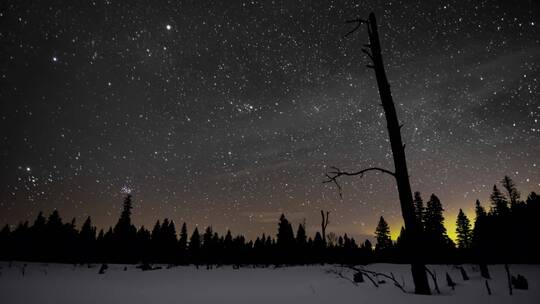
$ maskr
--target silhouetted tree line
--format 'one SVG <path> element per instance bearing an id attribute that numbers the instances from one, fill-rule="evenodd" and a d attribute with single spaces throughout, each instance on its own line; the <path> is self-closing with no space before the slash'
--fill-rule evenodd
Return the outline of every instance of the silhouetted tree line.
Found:
<path id="1" fill-rule="evenodd" d="M 98 232 L 88 216 L 79 231 L 75 224 L 75 219 L 66 224 L 55 209 L 47 218 L 40 212 L 32 225 L 27 222 L 20 223 L 12 232 L 8 224 L 0 231 L 0 259 L 49 262 L 84 263 L 163 263 L 180 265 L 185 264 L 264 264 L 300 264 L 323 263 L 341 263 L 356 264 L 372 260 L 372 245 L 368 240 L 360 246 L 351 238 L 346 235 L 337 237 L 335 241 L 326 243 L 318 231 L 313 239 L 307 236 L 304 223 L 299 224 L 295 234 L 290 223 L 283 214 L 279 220 L 277 237 L 273 238 L 264 234 L 253 241 L 247 240 L 241 235 L 233 236 L 229 230 L 224 236 L 214 232 L 210 226 L 201 231 L 196 227 L 189 236 L 187 224 L 183 223 L 178 234 L 174 221 L 167 219 L 157 222 L 150 231 L 143 226 L 137 229 L 131 221 L 132 196 L 126 195 L 123 205 L 123 210 L 115 226 Z"/>
<path id="2" fill-rule="evenodd" d="M 448 236 L 444 224 L 443 207 L 438 197 L 433 193 L 425 205 L 419 192 L 414 192 L 414 200 L 416 219 L 422 229 L 421 234 L 422 241 L 420 248 L 415 248 L 411 251 L 406 248 L 411 245 L 408 239 L 406 230 L 402 227 L 396 242 L 390 241 L 390 230 L 385 220 L 381 216 L 376 232 L 377 243 L 374 253 L 375 259 L 379 261 L 396 262 L 409 262 L 408 252 L 425 251 L 426 263 L 455 263 L 472 262 L 481 264 L 500 263 L 540 263 L 540 247 L 536 241 L 536 236 L 540 235 L 540 226 L 535 221 L 540 219 L 540 198 L 535 192 L 531 192 L 523 202 L 515 184 L 507 175 L 501 182 L 504 192 L 494 185 L 490 199 L 489 212 L 477 199 L 475 203 L 475 214 L 474 225 L 460 208 L 456 221 L 456 244 Z"/>
<path id="3" fill-rule="evenodd" d="M 391 240 L 389 224 L 381 216 L 375 232 L 377 242 L 374 247 L 369 240 L 359 244 L 346 234 L 341 237 L 331 233 L 324 238 L 320 232 L 309 238 L 303 222 L 295 230 L 284 214 L 279 218 L 276 238 L 264 234 L 253 241 L 247 240 L 241 235 L 233 236 L 229 230 L 224 236 L 214 232 L 211 226 L 200 232 L 197 227 L 188 235 L 187 223 L 183 223 L 178 234 L 174 221 L 167 219 L 157 222 L 150 231 L 143 226 L 138 229 L 131 222 L 132 197 L 128 194 L 124 200 L 122 212 L 115 226 L 98 232 L 88 216 L 80 229 L 76 229 L 75 220 L 64 222 L 56 209 L 47 218 L 40 212 L 33 223 L 22 222 L 12 231 L 7 224 L 0 232 L 0 259 L 49 262 L 84 263 L 163 263 L 180 265 L 187 264 L 262 264 L 307 264 L 320 263 L 365 264 L 376 262 L 409 263 L 411 258 L 406 255 L 419 249 L 427 253 L 427 263 L 460 263 L 464 262 L 489 263 L 540 263 L 540 251 L 534 237 L 540 234 L 540 226 L 534 222 L 540 218 L 540 198 L 534 191 L 523 202 L 513 181 L 506 176 L 502 182 L 505 194 L 495 185 L 490 198 L 491 206 L 487 212 L 477 199 L 474 226 L 460 208 L 457 219 L 457 246 L 448 236 L 444 224 L 443 207 L 438 197 L 433 194 L 425 204 L 419 192 L 414 193 L 415 214 L 422 231 L 421 248 L 410 250 L 406 230 L 402 228 L 399 236 L 395 242 Z"/>

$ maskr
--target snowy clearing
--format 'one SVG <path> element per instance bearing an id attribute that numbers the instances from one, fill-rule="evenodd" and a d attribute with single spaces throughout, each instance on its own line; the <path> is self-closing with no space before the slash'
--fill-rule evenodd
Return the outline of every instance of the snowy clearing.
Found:
<path id="1" fill-rule="evenodd" d="M 436 272 L 442 295 L 420 296 L 410 293 L 413 288 L 408 265 L 384 264 L 367 265 L 366 269 L 389 274 L 393 273 L 399 282 L 405 281 L 405 288 L 409 293 L 404 293 L 388 281 L 377 288 L 368 280 L 358 285 L 338 276 L 335 272 L 341 272 L 343 276 L 352 279 L 353 271 L 334 265 L 256 268 L 246 267 L 235 270 L 230 265 L 208 270 L 203 266 L 197 269 L 191 265 L 143 272 L 132 265 L 110 265 L 105 274 L 98 274 L 100 264 L 93 267 L 58 264 L 28 263 L 23 272 L 23 262 L 6 263 L 0 261 L 0 302 L 4 304 L 19 303 L 277 303 L 390 303 L 523 303 L 540 303 L 540 265 L 511 265 L 512 275 L 523 274 L 529 280 L 529 290 L 514 290 L 514 296 L 509 296 L 505 271 L 502 265 L 490 266 L 492 278 L 489 282 L 493 295 L 488 296 L 484 281 L 474 265 L 464 265 L 471 280 L 463 281 L 458 269 L 449 265 L 437 265 L 428 267 Z M 446 271 L 457 284 L 455 292 L 446 285 Z"/>

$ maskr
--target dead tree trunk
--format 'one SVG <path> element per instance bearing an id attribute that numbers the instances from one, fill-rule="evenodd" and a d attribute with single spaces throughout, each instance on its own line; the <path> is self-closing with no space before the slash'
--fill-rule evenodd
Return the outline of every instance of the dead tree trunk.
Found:
<path id="1" fill-rule="evenodd" d="M 508 286 L 509 290 L 509 294 L 511 295 L 513 294 L 512 279 L 509 268 L 508 264 L 506 264 L 504 265 L 507 276 Z"/>
<path id="2" fill-rule="evenodd" d="M 389 170 L 377 167 L 368 168 L 352 173 L 342 171 L 335 167 L 332 167 L 333 171 L 326 174 L 327 179 L 325 183 L 331 182 L 335 183 L 339 190 L 341 195 L 341 186 L 336 179 L 341 176 L 353 176 L 358 175 L 363 176 L 363 174 L 369 171 L 377 171 L 391 175 L 395 178 L 397 185 L 401 207 L 402 215 L 404 220 L 405 228 L 410 238 L 411 246 L 407 247 L 412 251 L 407 254 L 411 257 L 411 268 L 416 294 L 431 294 L 424 262 L 423 252 L 415 252 L 411 250 L 421 248 L 420 226 L 416 219 L 404 148 L 406 148 L 402 141 L 400 130 L 402 126 L 399 123 L 388 80 L 385 71 L 375 15 L 371 13 L 368 20 L 364 20 L 360 19 L 348 21 L 348 23 L 357 23 L 356 27 L 345 36 L 354 32 L 363 24 L 367 24 L 369 43 L 362 51 L 371 59 L 372 64 L 367 65 L 367 67 L 374 69 L 379 91 L 381 101 L 385 114 L 389 136 L 394 162 L 395 172 Z"/>
<path id="3" fill-rule="evenodd" d="M 326 247 L 326 229 L 328 225 L 329 221 L 329 211 L 326 212 L 326 217 L 323 210 L 321 210 L 322 223 L 321 224 L 322 231 L 322 236 L 323 242 L 325 245 Z"/>
<path id="4" fill-rule="evenodd" d="M 390 88 L 385 71 L 383 61 L 376 20 L 374 13 L 370 13 L 368 23 L 369 47 L 371 51 L 371 56 L 379 90 L 379 93 L 386 118 L 390 142 L 394 160 L 395 172 L 395 176 L 401 205 L 402 215 L 404 219 L 405 228 L 413 243 L 411 248 L 421 248 L 420 243 L 420 231 L 418 223 L 415 216 L 413 200 L 406 161 L 405 151 L 400 132 L 401 126 L 399 123 Z M 412 274 L 415 286 L 415 293 L 420 294 L 430 294 L 430 290 L 426 273 L 425 266 L 422 262 L 422 257 L 417 253 L 411 253 L 412 260 Z"/>
<path id="5" fill-rule="evenodd" d="M 482 277 L 487 279 L 491 279 L 488 267 L 486 263 L 483 262 L 479 264 L 479 266 L 481 274 Z"/>

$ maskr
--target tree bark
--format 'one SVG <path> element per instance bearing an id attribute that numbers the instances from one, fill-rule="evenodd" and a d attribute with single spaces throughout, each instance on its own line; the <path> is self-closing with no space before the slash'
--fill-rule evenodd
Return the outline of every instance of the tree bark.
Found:
<path id="1" fill-rule="evenodd" d="M 416 219 L 414 210 L 413 199 L 408 172 L 405 153 L 400 131 L 401 127 L 399 123 L 389 84 L 384 67 L 376 20 L 374 13 L 370 13 L 368 22 L 369 46 L 373 63 L 370 67 L 374 69 L 379 90 L 380 99 L 385 113 L 395 168 L 394 172 L 398 190 L 401 207 L 402 215 L 404 219 L 405 228 L 411 239 L 412 245 L 410 248 L 421 248 L 420 232 L 420 228 Z M 416 294 L 431 294 L 430 290 L 425 265 L 421 262 L 424 261 L 422 252 L 410 252 L 410 256 L 412 260 L 411 268 Z"/>

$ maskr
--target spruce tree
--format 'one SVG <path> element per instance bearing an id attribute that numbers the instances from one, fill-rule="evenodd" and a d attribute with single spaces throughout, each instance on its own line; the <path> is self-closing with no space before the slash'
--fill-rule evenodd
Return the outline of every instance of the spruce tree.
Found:
<path id="1" fill-rule="evenodd" d="M 151 240 L 151 236 L 150 231 L 149 231 L 143 226 L 141 226 L 137 232 L 136 237 L 136 242 L 138 250 L 138 255 L 143 263 L 149 263 L 149 259 L 151 258 L 150 254 L 151 254 L 150 248 L 152 247 Z"/>
<path id="2" fill-rule="evenodd" d="M 127 194 L 124 199 L 122 212 L 118 221 L 113 230 L 113 237 L 114 239 L 112 252 L 115 262 L 131 263 L 136 261 L 136 236 L 137 230 L 131 221 L 132 199 L 132 195 Z"/>
<path id="3" fill-rule="evenodd" d="M 290 249 L 294 243 L 294 236 L 292 227 L 288 220 L 286 219 L 284 214 L 283 213 L 280 217 L 278 225 L 277 244 L 283 249 Z"/>
<path id="4" fill-rule="evenodd" d="M 200 254 L 201 241 L 199 232 L 197 227 L 196 226 L 190 238 L 190 240 L 188 246 L 189 258 L 188 260 L 192 263 L 198 266 L 201 263 Z"/>
<path id="5" fill-rule="evenodd" d="M 506 198 L 501 192 L 496 185 L 493 185 L 493 190 L 490 196 L 490 200 L 492 204 L 491 213 L 492 214 L 498 216 L 504 216 L 508 214 L 509 212 L 508 202 Z"/>
<path id="6" fill-rule="evenodd" d="M 187 226 L 185 222 L 184 222 L 181 228 L 179 239 L 178 244 L 179 242 L 179 250 L 184 253 L 187 248 L 188 237 Z"/>
<path id="7" fill-rule="evenodd" d="M 489 229 L 487 221 L 488 219 L 487 214 L 484 208 L 481 204 L 478 198 L 475 203 L 475 212 L 476 216 L 473 231 L 471 246 L 475 259 L 478 263 L 481 272 L 481 276 L 489 280 L 490 276 L 486 260 L 487 260 L 486 256 L 488 252 L 487 244 L 489 236 Z"/>
<path id="8" fill-rule="evenodd" d="M 131 216 L 132 202 L 132 198 L 131 194 L 127 194 L 125 198 L 124 199 L 122 212 L 118 222 L 115 228 L 115 230 L 121 230 L 121 233 L 126 233 L 131 227 Z"/>
<path id="9" fill-rule="evenodd" d="M 163 247 L 163 257 L 165 262 L 169 263 L 173 263 L 175 259 L 176 255 L 177 246 L 178 242 L 176 234 L 176 230 L 174 222 L 170 220 L 165 219 L 165 220 L 161 228 L 163 233 L 161 233 L 162 237 Z"/>
<path id="10" fill-rule="evenodd" d="M 503 181 L 502 179 L 501 183 L 507 192 L 511 207 L 514 208 L 519 203 L 520 197 L 520 192 L 518 191 L 516 186 L 514 182 L 510 177 L 506 176 L 504 176 Z"/>
<path id="11" fill-rule="evenodd" d="M 211 226 L 207 226 L 203 235 L 203 239 L 202 248 L 209 251 L 212 249 L 213 249 L 213 231 Z"/>
<path id="12" fill-rule="evenodd" d="M 471 245 L 472 239 L 472 234 L 470 222 L 469 220 L 462 210 L 463 209 L 459 209 L 459 211 L 456 222 L 456 231 L 458 246 L 461 249 L 469 249 Z"/>
<path id="13" fill-rule="evenodd" d="M 190 238 L 189 246 L 189 250 L 190 250 L 192 254 L 198 252 L 200 249 L 201 242 L 200 237 L 200 235 L 196 226 Z"/>
<path id="14" fill-rule="evenodd" d="M 92 224 L 90 216 L 88 216 L 81 228 L 80 235 L 82 242 L 86 244 L 92 243 L 95 241 L 96 235 L 96 229 Z"/>
<path id="15" fill-rule="evenodd" d="M 376 246 L 376 250 L 381 251 L 387 250 L 391 248 L 392 246 L 392 242 L 390 236 L 390 230 L 389 226 L 383 217 L 384 216 L 381 216 L 375 231 L 376 238 L 377 242 Z"/>
<path id="16" fill-rule="evenodd" d="M 424 234 L 427 247 L 434 251 L 430 256 L 435 259 L 441 259 L 443 254 L 448 254 L 449 246 L 451 242 L 447 235 L 446 229 L 444 225 L 443 207 L 438 197 L 433 193 L 427 203 L 424 221 L 425 223 L 425 229 Z"/>
<path id="17" fill-rule="evenodd" d="M 302 224 L 299 224 L 296 235 L 296 242 L 300 248 L 303 248 L 307 243 L 307 238 L 305 228 L 305 224 L 301 223 Z"/>

